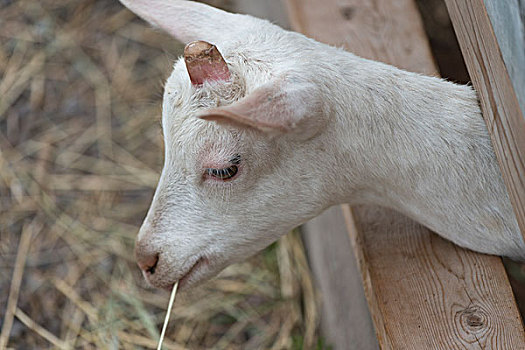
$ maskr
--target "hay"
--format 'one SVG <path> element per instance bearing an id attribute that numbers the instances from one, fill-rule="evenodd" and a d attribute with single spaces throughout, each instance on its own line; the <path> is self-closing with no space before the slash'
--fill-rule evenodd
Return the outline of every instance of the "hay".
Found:
<path id="1" fill-rule="evenodd" d="M 176 282 L 173 286 L 167 309 L 165 319 L 162 328 L 159 341 L 158 343 L 157 350 L 161 350 L 167 327 L 171 314 L 172 308 L 175 301 L 176 294 L 178 289 L 178 283 L 180 282 Z"/>
<path id="2" fill-rule="evenodd" d="M 148 207 L 162 164 L 162 137 L 159 124 L 161 88 L 174 58 L 181 52 L 182 47 L 164 35 L 153 31 L 115 1 L 73 0 L 12 1 L 0 0 L 0 262 L 0 321 L 2 328 L 1 340 L 10 348 L 120 348 L 124 349 L 155 348 L 169 295 L 146 286 L 132 256 L 134 238 Z M 238 349 L 311 347 L 317 339 L 317 303 L 301 241 L 295 232 L 247 262 L 230 267 L 218 278 L 191 293 L 179 294 L 166 335 L 164 349 Z"/>

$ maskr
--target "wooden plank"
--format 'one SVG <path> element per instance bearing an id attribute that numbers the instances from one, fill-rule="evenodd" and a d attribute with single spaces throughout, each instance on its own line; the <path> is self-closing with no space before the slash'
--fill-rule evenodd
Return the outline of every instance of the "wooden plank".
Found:
<path id="1" fill-rule="evenodd" d="M 347 230 L 345 226 L 345 220 L 340 205 L 331 208 L 322 215 L 303 225 L 302 230 L 310 265 L 322 297 L 321 324 L 321 331 L 327 342 L 336 350 L 356 349 L 363 350 L 370 350 L 379 348 L 369 310 L 367 306 L 360 274 Z"/>
<path id="2" fill-rule="evenodd" d="M 373 299 L 370 306 L 382 348 L 391 349 L 460 349 L 469 348 L 494 349 L 525 349 L 525 337 L 520 317 L 500 258 L 479 254 L 460 248 L 441 238 L 410 219 L 389 211 L 377 208 L 360 209 L 354 217 L 346 206 L 344 210 L 350 228 L 355 227 L 351 232 L 364 277 L 365 291 Z"/>
<path id="3" fill-rule="evenodd" d="M 483 0 L 445 0 L 473 84 L 479 95 L 484 118 L 490 133 L 495 151 L 520 228 L 525 240 L 525 119 L 522 112 L 490 20 Z M 523 47 L 524 43 L 514 43 L 518 47 Z"/>
<path id="4" fill-rule="evenodd" d="M 320 323 L 321 333 L 326 342 L 335 350 L 357 349 L 362 350 L 375 350 L 379 348 L 369 310 L 367 306 L 360 274 L 354 254 L 348 233 L 345 227 L 345 220 L 341 207 L 333 207 L 320 216 L 303 225 L 301 229 L 310 267 L 315 278 L 316 286 L 321 295 L 321 318 Z M 267 19 L 287 29 L 290 27 L 287 15 L 281 0 L 268 0 L 263 2 L 259 0 L 233 0 L 232 7 L 237 12 L 244 13 Z"/>
<path id="5" fill-rule="evenodd" d="M 357 349 L 362 350 L 375 350 L 379 348 L 371 318 L 366 302 L 360 275 L 348 233 L 345 227 L 345 219 L 340 207 L 333 207 L 323 214 L 307 223 L 301 227 L 303 241 L 305 245 L 310 267 L 315 278 L 316 286 L 322 297 L 320 329 L 325 342 L 335 350 Z M 259 0 L 234 0 L 233 5 L 235 12 L 250 14 L 261 18 L 265 18 L 287 29 L 291 28 L 282 0 L 268 0 L 263 2 Z"/>
<path id="6" fill-rule="evenodd" d="M 521 0 L 510 0 L 505 1 L 497 0 L 483 0 L 497 39 L 500 50 L 519 102 L 522 111 L 525 111 L 525 1 Z"/>
<path id="7" fill-rule="evenodd" d="M 352 210 L 347 206 L 343 206 L 347 222 L 347 227 L 360 266 L 365 290 L 380 347 L 384 349 L 408 349 L 525 348 L 525 333 L 501 259 L 472 252 L 460 248 L 432 233 L 422 226 L 395 212 L 375 207 L 359 207 Z M 321 2 L 313 0 L 286 0 L 293 28 L 326 43 L 342 46 L 361 56 L 383 61 L 408 70 L 430 74 L 436 71 L 416 7 L 412 0 L 325 0 Z"/>

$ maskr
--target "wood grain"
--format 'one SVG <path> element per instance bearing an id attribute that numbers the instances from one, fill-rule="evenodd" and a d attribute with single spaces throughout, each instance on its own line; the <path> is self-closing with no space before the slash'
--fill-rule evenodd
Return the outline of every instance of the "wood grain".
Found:
<path id="1" fill-rule="evenodd" d="M 322 300 L 321 310 L 320 329 L 323 339 L 335 350 L 357 349 L 362 350 L 377 350 L 379 346 L 370 314 L 365 297 L 361 278 L 348 233 L 346 229 L 344 216 L 340 207 L 332 207 L 323 214 L 303 225 L 301 229 L 309 264 Z M 258 17 L 267 19 L 286 29 L 291 27 L 282 0 L 234 0 L 235 12 L 246 13 Z"/>
<path id="2" fill-rule="evenodd" d="M 347 206 L 343 206 L 349 232 L 362 275 L 365 292 L 370 308 L 380 347 L 386 349 L 468 349 L 472 348 L 501 349 L 525 349 L 525 334 L 509 283 L 500 258 L 474 253 L 458 247 L 434 234 L 422 226 L 395 212 L 375 207 L 360 207 L 351 209 Z M 382 61 L 404 69 L 434 75 L 436 70 L 415 4 L 412 0 L 325 0 L 321 2 L 313 0 L 288 0 L 287 4 L 293 28 L 326 43 L 342 46 L 361 56 Z"/>
<path id="3" fill-rule="evenodd" d="M 525 111 L 525 1 L 521 0 L 502 1 L 498 0 L 484 0 L 485 6 L 504 61 L 518 99 L 522 111 Z"/>
<path id="4" fill-rule="evenodd" d="M 525 119 L 521 109 L 504 61 L 486 9 L 483 0 L 446 0 L 447 7 L 473 84 L 478 93 L 484 118 L 490 133 L 493 145 L 522 234 L 525 240 Z"/>
<path id="5" fill-rule="evenodd" d="M 371 307 L 374 320 L 379 317 L 378 335 L 382 348 L 391 349 L 521 349 L 525 347 L 525 337 L 520 317 L 516 307 L 505 271 L 498 257 L 482 255 L 457 247 L 409 219 L 390 211 L 377 208 L 359 208 L 354 217 L 347 205 L 344 211 L 361 265 L 362 270 L 367 277 L 364 281 L 365 291 L 372 295 Z"/>

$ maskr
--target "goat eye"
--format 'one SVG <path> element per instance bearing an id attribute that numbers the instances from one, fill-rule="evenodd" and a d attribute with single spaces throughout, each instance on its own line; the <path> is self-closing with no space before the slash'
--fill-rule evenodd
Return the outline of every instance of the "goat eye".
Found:
<path id="1" fill-rule="evenodd" d="M 205 176 L 212 177 L 224 181 L 228 180 L 232 178 L 237 174 L 238 170 L 238 166 L 241 161 L 241 157 L 239 154 L 235 154 L 230 160 L 231 165 L 228 167 L 219 169 L 213 168 L 209 168 L 205 169 Z"/>
<path id="2" fill-rule="evenodd" d="M 220 169 L 216 169 L 210 168 L 206 169 L 206 173 L 208 176 L 216 178 L 224 181 L 232 178 L 236 175 L 238 171 L 238 167 L 236 165 L 232 165 L 232 166 L 225 168 Z"/>

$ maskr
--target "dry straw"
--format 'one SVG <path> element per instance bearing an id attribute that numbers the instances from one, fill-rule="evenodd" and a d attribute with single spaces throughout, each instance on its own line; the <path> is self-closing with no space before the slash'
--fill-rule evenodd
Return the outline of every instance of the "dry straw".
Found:
<path id="1" fill-rule="evenodd" d="M 157 350 L 161 350 L 162 349 L 162 345 L 167 327 L 170 318 L 171 312 L 175 299 L 178 287 L 178 282 L 173 286 L 165 318 L 158 344 Z"/>
<path id="2" fill-rule="evenodd" d="M 0 229 L 0 317 L 3 330 L 0 337 L 2 346 L 25 349 L 57 348 L 132 349 L 140 348 L 155 349 L 168 299 L 166 295 L 147 286 L 131 254 L 136 234 L 149 205 L 162 164 L 162 135 L 159 124 L 162 84 L 183 47 L 158 31 L 154 31 L 115 1 L 105 0 L 0 0 Z M 316 341 L 317 305 L 300 237 L 293 233 L 246 262 L 229 267 L 219 277 L 189 293 L 179 292 L 163 344 L 163 349 L 279 349 L 308 347 Z"/>

